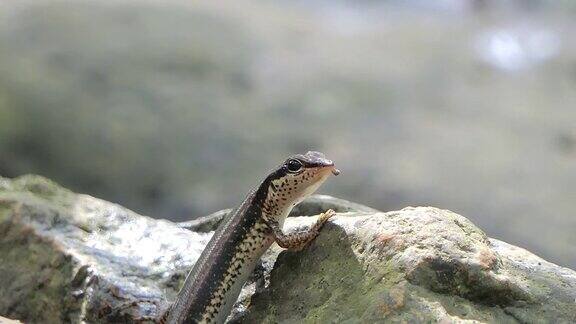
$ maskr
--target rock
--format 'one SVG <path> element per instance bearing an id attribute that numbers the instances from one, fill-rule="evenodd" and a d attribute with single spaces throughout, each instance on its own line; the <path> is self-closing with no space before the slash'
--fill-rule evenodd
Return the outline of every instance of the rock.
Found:
<path id="1" fill-rule="evenodd" d="M 216 230 L 216 229 L 220 223 L 224 218 L 224 217 L 234 210 L 232 209 L 224 209 L 215 213 L 192 220 L 178 223 L 180 227 L 191 231 L 200 232 L 208 232 Z"/>
<path id="2" fill-rule="evenodd" d="M 22 322 L 14 320 L 13 320 L 0 316 L 0 324 L 19 324 Z"/>
<path id="3" fill-rule="evenodd" d="M 339 212 L 306 250 L 297 253 L 284 251 L 275 245 L 264 256 L 262 264 L 244 289 L 231 318 L 232 322 L 248 323 L 261 322 L 432 322 L 576 322 L 576 272 L 550 263 L 525 250 L 488 237 L 464 217 L 448 211 L 429 207 L 406 208 L 400 211 L 382 213 L 370 208 L 325 196 L 316 196 L 301 205 L 294 214 L 312 215 L 331 207 Z M 186 225 L 140 216 L 120 206 L 88 196 L 72 193 L 41 177 L 27 176 L 13 180 L 0 179 L 0 315 L 26 322 L 134 322 L 155 318 L 174 299 L 180 284 L 211 236 L 210 230 L 226 210 L 187 226 L 198 231 L 186 230 Z M 286 223 L 287 230 L 296 230 L 313 222 L 315 217 L 290 217 Z"/>
<path id="4" fill-rule="evenodd" d="M 4 179 L 0 181 L 0 257 L 3 261 L 0 265 L 0 314 L 27 322 L 42 323 L 73 322 L 128 322 L 155 317 L 166 305 L 166 299 L 174 299 L 177 287 L 210 238 L 210 234 L 193 232 L 180 228 L 171 222 L 140 216 L 120 206 L 85 195 L 74 194 L 43 178 L 32 176 L 26 176 L 12 181 Z"/>
<path id="5" fill-rule="evenodd" d="M 250 310 L 243 319 L 244 323 L 311 322 L 422 322 L 464 322 L 468 321 L 493 322 L 560 322 L 571 323 L 576 321 L 576 272 L 550 263 L 525 250 L 488 237 L 464 217 L 449 211 L 428 207 L 408 208 L 400 211 L 336 217 L 308 249 L 300 253 L 281 252 L 271 273 L 269 288 L 253 297 Z M 293 219 L 299 223 L 306 221 Z"/>

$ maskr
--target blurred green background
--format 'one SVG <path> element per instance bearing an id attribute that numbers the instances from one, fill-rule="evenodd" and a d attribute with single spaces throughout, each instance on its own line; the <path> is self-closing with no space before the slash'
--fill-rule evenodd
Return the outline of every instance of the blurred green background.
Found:
<path id="1" fill-rule="evenodd" d="M 0 175 L 12 177 L 27 173 L 43 174 L 72 189 L 110 200 L 152 217 L 185 220 L 236 205 L 252 187 L 289 154 L 311 150 L 324 151 L 344 173 L 329 180 L 320 191 L 385 210 L 420 205 L 431 205 L 463 213 L 492 236 L 523 247 L 563 266 L 576 267 L 576 6 L 571 1 L 244 1 L 109 1 L 8 1 L 0 3 Z"/>

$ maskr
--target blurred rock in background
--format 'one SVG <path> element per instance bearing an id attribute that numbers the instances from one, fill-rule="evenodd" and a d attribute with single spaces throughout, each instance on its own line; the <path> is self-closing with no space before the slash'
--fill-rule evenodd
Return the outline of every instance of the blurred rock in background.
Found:
<path id="1" fill-rule="evenodd" d="M 0 176 L 40 173 L 76 190 L 120 203 L 144 214 L 176 220 L 190 219 L 237 204 L 253 186 L 287 155 L 312 149 L 325 152 L 344 173 L 326 184 L 322 191 L 389 211 L 409 205 L 432 205 L 466 214 L 490 235 L 527 248 L 560 265 L 576 268 L 576 185 L 576 7 L 569 1 L 477 1 L 427 1 L 304 2 L 225 1 L 219 3 L 174 1 L 21 1 L 0 3 Z"/>

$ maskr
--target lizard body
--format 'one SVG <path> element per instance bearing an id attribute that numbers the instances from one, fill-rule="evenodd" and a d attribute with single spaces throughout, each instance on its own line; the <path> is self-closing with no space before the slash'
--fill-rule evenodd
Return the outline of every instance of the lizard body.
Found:
<path id="1" fill-rule="evenodd" d="M 303 155 L 296 155 L 289 158 L 266 178 L 255 190 L 251 191 L 241 205 L 224 219 L 188 275 L 175 301 L 160 322 L 173 324 L 188 323 L 224 323 L 238 297 L 242 287 L 254 269 L 259 259 L 272 243 L 276 242 L 282 247 L 294 250 L 301 250 L 317 236 L 322 226 L 335 212 L 329 211 L 321 215 L 315 225 L 307 231 L 293 234 L 283 234 L 282 227 L 285 219 L 293 207 L 315 191 L 327 178 L 331 174 L 339 174 L 332 161 L 326 159 L 321 152 L 309 152 Z"/>

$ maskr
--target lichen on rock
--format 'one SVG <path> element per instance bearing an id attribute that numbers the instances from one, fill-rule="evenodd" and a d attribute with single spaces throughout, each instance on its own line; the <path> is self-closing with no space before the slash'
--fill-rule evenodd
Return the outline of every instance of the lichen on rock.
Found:
<path id="1" fill-rule="evenodd" d="M 262 264 L 245 287 L 231 317 L 231 322 L 252 323 L 304 322 L 309 323 L 340 322 L 565 322 L 576 322 L 576 272 L 550 263 L 525 250 L 491 238 L 464 217 L 449 211 L 430 207 L 411 207 L 387 213 L 327 196 L 315 196 L 303 203 L 286 222 L 286 230 L 293 231 L 315 222 L 312 216 L 327 208 L 334 208 L 339 213 L 325 227 L 319 237 L 302 252 L 284 251 L 275 245 L 264 255 Z M 75 194 L 46 179 L 34 175 L 11 180 L 0 177 L 0 316 L 28 322 L 86 322 L 93 323 L 150 321 L 159 315 L 175 297 L 180 285 L 211 236 L 211 231 L 228 211 L 217 212 L 209 217 L 182 224 L 140 216 L 120 206 L 85 195 Z"/>

